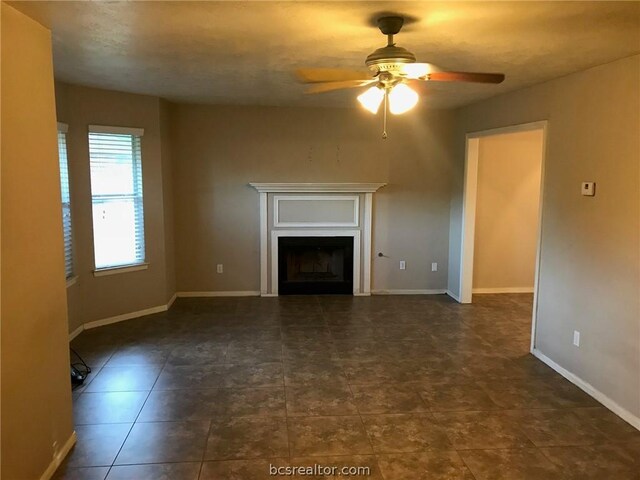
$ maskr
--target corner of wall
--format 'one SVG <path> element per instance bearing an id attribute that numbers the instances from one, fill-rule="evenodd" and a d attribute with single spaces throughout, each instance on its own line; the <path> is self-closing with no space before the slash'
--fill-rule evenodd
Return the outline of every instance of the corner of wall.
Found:
<path id="1" fill-rule="evenodd" d="M 0 388 L 2 409 L 1 435 L 2 479 L 39 479 L 58 454 L 54 445 L 64 445 L 73 431 L 69 369 L 69 355 L 66 340 L 67 331 L 60 190 L 51 38 L 51 31 L 2 1 L 0 19 L 1 76 L 2 92 L 1 117 L 2 130 L 1 225 L 2 234 L 0 275 L 2 286 L 1 316 L 2 320 L 1 357 L 2 371 Z"/>

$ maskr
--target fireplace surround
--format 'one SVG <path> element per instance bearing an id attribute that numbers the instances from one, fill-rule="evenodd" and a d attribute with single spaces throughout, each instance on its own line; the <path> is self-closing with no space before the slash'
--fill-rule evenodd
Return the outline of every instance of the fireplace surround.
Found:
<path id="1" fill-rule="evenodd" d="M 350 293 L 354 295 L 371 295 L 371 283 L 373 194 L 386 183 L 260 183 L 254 182 L 249 184 L 259 192 L 260 232 L 260 296 L 275 296 L 279 294 L 312 293 Z M 298 284 L 292 291 L 287 270 L 287 284 L 281 293 L 280 289 L 284 284 L 280 276 L 282 257 L 280 242 L 287 238 L 304 239 L 314 238 L 301 242 L 334 242 L 343 237 L 351 246 L 351 263 L 340 272 L 342 277 L 350 276 L 351 282 L 342 283 L 340 292 L 330 291 L 326 281 L 304 282 L 293 282 Z M 327 257 L 317 258 L 319 265 L 326 265 Z M 308 263 L 300 273 L 310 274 Z M 299 285 L 302 283 L 313 283 L 313 285 Z M 311 261 L 309 256 L 305 261 Z"/>

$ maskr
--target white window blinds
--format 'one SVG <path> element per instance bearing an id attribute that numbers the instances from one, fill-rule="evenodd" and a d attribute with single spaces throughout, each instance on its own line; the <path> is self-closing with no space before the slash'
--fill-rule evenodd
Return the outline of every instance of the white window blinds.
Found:
<path id="1" fill-rule="evenodd" d="M 119 127 L 110 127 L 90 126 L 89 139 L 90 165 L 93 214 L 95 269 L 111 268 L 144 263 L 145 259 L 141 145 L 142 129 L 126 129 Z"/>
<path id="2" fill-rule="evenodd" d="M 58 141 L 59 161 L 61 188 L 62 216 L 63 224 L 64 251 L 65 273 L 67 280 L 73 276 L 73 243 L 71 209 L 68 164 L 66 140 L 66 135 L 67 127 L 63 124 L 58 124 Z"/>

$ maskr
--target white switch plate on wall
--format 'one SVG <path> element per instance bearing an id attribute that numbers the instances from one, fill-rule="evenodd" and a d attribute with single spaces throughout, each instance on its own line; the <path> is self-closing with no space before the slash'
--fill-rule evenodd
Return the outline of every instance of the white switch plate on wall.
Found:
<path id="1" fill-rule="evenodd" d="M 581 346 L 580 345 L 580 332 L 574 330 L 573 339 L 573 345 L 577 347 Z"/>
<path id="2" fill-rule="evenodd" d="M 400 267 L 399 265 L 400 270 L 405 270 L 406 268 L 406 263 L 403 259 L 403 261 L 400 261 Z"/>
<path id="3" fill-rule="evenodd" d="M 223 273 L 223 264 L 217 264 L 217 268 L 216 269 L 217 273 L 219 273 L 219 274 Z"/>
<path id="4" fill-rule="evenodd" d="M 438 266 L 437 262 L 433 262 L 431 265 L 431 270 L 432 272 L 436 272 L 438 270 Z"/>

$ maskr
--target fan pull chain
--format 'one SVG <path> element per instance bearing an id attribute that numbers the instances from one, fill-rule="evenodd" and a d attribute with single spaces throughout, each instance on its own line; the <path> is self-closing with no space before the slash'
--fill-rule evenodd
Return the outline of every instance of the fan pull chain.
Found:
<path id="1" fill-rule="evenodd" d="M 383 132 L 382 137 L 383 139 L 387 139 L 387 134 L 386 130 L 387 122 L 388 99 L 388 91 L 385 90 L 384 101 L 383 122 Z"/>

